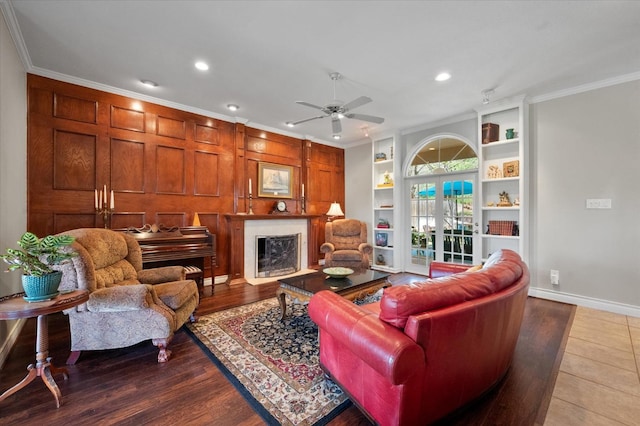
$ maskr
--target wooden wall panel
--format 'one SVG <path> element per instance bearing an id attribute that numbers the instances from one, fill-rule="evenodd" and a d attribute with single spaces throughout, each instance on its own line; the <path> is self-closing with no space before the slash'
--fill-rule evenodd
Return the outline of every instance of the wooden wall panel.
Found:
<path id="1" fill-rule="evenodd" d="M 116 106 L 112 106 L 111 111 L 111 127 L 139 132 L 145 132 L 145 112 L 129 109 Z"/>
<path id="2" fill-rule="evenodd" d="M 127 212 L 115 211 L 111 217 L 110 228 L 117 229 L 129 228 L 130 227 L 140 228 L 147 224 L 146 216 L 145 212 Z M 101 226 L 104 226 L 101 221 Z"/>
<path id="3" fill-rule="evenodd" d="M 70 229 L 79 228 L 90 228 L 98 226 L 96 222 L 96 216 L 93 212 L 89 213 L 78 213 L 77 214 L 69 213 L 53 214 L 54 222 L 54 233 L 60 233 Z"/>
<path id="4" fill-rule="evenodd" d="M 180 226 L 179 227 L 190 225 L 187 221 L 187 217 L 186 213 L 180 212 L 156 212 L 156 219 L 154 223 L 168 227 Z"/>
<path id="5" fill-rule="evenodd" d="M 219 196 L 219 180 L 218 175 L 221 171 L 219 164 L 219 157 L 217 154 L 208 152 L 196 151 L 195 154 L 193 172 L 194 170 L 194 195 L 200 195 Z"/>
<path id="6" fill-rule="evenodd" d="M 195 124 L 195 131 L 194 140 L 198 142 L 216 145 L 219 145 L 218 132 L 217 128 L 210 126 L 199 124 Z"/>
<path id="7" fill-rule="evenodd" d="M 53 166 L 53 188 L 59 190 L 63 189 L 78 190 L 93 190 L 97 186 L 95 180 L 96 158 L 96 135 L 90 135 L 64 131 L 57 129 L 54 133 Z"/>
<path id="8" fill-rule="evenodd" d="M 111 188 L 116 192 L 130 192 L 145 193 L 144 173 L 145 175 L 144 146 L 143 142 L 112 138 L 111 143 Z"/>
<path id="9" fill-rule="evenodd" d="M 155 171 L 156 177 L 156 192 L 167 194 L 185 194 L 185 153 L 183 149 L 164 146 L 156 146 L 156 153 Z"/>
<path id="10" fill-rule="evenodd" d="M 173 119 L 171 118 L 158 116 L 157 121 L 156 130 L 158 135 L 163 136 L 180 139 L 186 139 L 186 125 L 185 121 Z"/>
<path id="11" fill-rule="evenodd" d="M 73 97 L 62 95 L 64 94 L 54 93 L 54 105 L 53 116 L 59 118 L 94 124 L 97 124 L 97 102 L 90 100 L 80 99 Z"/>
<path id="12" fill-rule="evenodd" d="M 94 189 L 107 187 L 108 192 L 114 189 L 115 207 L 109 225 L 113 228 L 141 227 L 147 224 L 162 223 L 166 226 L 190 226 L 197 211 L 201 223 L 216 235 L 217 261 L 215 276 L 226 275 L 231 261 L 237 257 L 230 246 L 230 232 L 224 219 L 225 214 L 247 211 L 247 179 L 253 179 L 254 191 L 253 208 L 257 215 L 271 212 L 274 198 L 257 198 L 258 163 L 266 162 L 293 167 L 292 198 L 285 201 L 293 215 L 301 212 L 301 183 L 306 185 L 308 214 L 323 214 L 334 199 L 343 203 L 343 150 L 256 129 L 150 103 L 30 74 L 28 78 L 28 199 L 27 226 L 30 231 L 43 235 L 81 227 L 104 227 L 103 218 L 94 211 Z M 324 240 L 322 217 L 317 232 L 316 251 Z M 332 175 L 330 182 L 314 177 L 316 169 Z M 332 197 L 319 194 L 331 190 Z"/>

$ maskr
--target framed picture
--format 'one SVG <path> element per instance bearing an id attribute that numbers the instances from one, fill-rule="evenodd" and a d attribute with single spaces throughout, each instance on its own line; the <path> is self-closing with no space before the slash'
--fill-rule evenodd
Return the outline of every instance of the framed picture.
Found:
<path id="1" fill-rule="evenodd" d="M 291 166 L 260 162 L 258 166 L 258 197 L 284 198 L 292 198 L 292 187 L 293 167 Z"/>
<path id="2" fill-rule="evenodd" d="M 506 177 L 518 177 L 519 175 L 519 160 L 515 160 L 513 161 L 505 162 L 503 165 L 503 176 Z"/>

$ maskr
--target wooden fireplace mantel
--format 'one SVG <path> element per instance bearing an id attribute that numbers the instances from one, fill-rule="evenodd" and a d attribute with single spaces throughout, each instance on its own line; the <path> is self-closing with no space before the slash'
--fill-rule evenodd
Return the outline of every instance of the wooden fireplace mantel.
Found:
<path id="1" fill-rule="evenodd" d="M 297 214 L 225 214 L 228 229 L 230 249 L 229 262 L 229 277 L 232 284 L 244 281 L 244 265 L 245 221 L 262 220 L 296 220 L 303 219 L 307 221 L 307 247 L 308 265 L 314 265 L 318 264 L 319 247 L 318 240 L 318 234 L 320 226 L 320 219 L 323 215 Z"/>

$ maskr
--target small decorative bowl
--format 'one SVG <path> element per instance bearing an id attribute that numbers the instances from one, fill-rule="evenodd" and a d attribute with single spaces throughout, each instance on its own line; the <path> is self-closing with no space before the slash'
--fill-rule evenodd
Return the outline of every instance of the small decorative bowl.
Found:
<path id="1" fill-rule="evenodd" d="M 330 267 L 332 268 L 327 268 L 323 269 L 323 272 L 332 278 L 344 278 L 351 274 L 355 273 L 353 269 L 342 267 Z"/>

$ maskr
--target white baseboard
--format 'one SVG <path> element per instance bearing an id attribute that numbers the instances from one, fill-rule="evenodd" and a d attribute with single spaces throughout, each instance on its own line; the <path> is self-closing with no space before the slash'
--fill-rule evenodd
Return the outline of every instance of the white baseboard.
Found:
<path id="1" fill-rule="evenodd" d="M 545 289 L 530 287 L 528 293 L 530 296 L 586 307 L 628 316 L 640 317 L 640 306 L 631 305 L 583 296 Z"/>
<path id="2" fill-rule="evenodd" d="M 0 368 L 3 367 L 8 357 L 10 351 L 17 340 L 26 322 L 26 318 L 17 320 L 15 326 L 11 330 L 9 334 L 3 344 L 0 348 Z"/>

